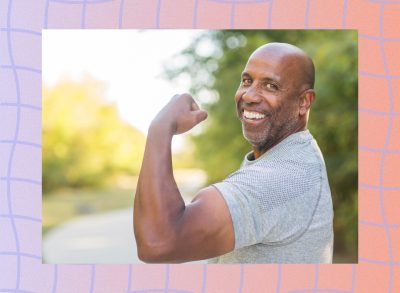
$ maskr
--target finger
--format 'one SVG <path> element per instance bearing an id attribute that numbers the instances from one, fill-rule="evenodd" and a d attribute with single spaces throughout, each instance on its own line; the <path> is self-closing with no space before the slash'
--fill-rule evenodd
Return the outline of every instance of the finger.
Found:
<path id="1" fill-rule="evenodd" d="M 193 119 L 194 119 L 196 124 L 197 124 L 203 121 L 207 118 L 208 114 L 206 111 L 202 110 L 195 110 L 197 111 L 193 111 L 191 112 Z"/>
<path id="2" fill-rule="evenodd" d="M 179 96 L 180 96 L 180 94 L 176 94 L 172 96 L 171 99 L 172 100 Z"/>
<path id="3" fill-rule="evenodd" d="M 198 105 L 195 101 L 192 101 L 191 106 L 191 111 L 196 111 L 200 109 Z"/>

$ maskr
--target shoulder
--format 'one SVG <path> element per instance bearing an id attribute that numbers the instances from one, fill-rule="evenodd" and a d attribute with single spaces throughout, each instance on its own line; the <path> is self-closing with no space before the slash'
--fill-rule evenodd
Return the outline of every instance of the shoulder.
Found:
<path id="1" fill-rule="evenodd" d="M 254 161 L 245 160 L 240 168 L 228 176 L 223 182 L 250 184 L 256 182 L 259 184 L 269 184 L 273 181 L 281 182 L 282 183 L 287 180 L 293 181 L 303 181 L 307 178 L 311 179 L 319 177 L 322 163 L 318 151 L 318 147 L 314 144 L 314 140 L 301 141 L 303 142 L 288 143 L 283 147 L 278 149 L 274 149 Z"/>

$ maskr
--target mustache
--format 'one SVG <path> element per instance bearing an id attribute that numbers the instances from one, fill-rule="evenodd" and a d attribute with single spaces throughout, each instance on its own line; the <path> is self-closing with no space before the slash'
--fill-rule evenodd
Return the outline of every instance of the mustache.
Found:
<path id="1" fill-rule="evenodd" d="M 237 103 L 237 109 L 241 114 L 244 110 L 245 109 L 249 111 L 252 111 L 261 113 L 267 116 L 273 116 L 274 112 L 269 109 L 264 108 L 257 105 L 253 105 L 246 103 L 242 101 L 239 101 L 238 105 Z"/>

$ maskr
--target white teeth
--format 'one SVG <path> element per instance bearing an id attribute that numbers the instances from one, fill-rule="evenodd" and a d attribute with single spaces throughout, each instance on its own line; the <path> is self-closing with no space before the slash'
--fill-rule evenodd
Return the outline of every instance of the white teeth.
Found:
<path id="1" fill-rule="evenodd" d="M 265 115 L 257 112 L 250 112 L 246 110 L 244 110 L 243 115 L 245 118 L 250 119 L 261 119 L 265 118 Z"/>

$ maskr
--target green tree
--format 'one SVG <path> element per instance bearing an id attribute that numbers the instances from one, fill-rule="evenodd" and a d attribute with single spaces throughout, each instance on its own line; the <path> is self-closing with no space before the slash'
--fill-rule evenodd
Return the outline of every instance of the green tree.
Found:
<path id="1" fill-rule="evenodd" d="M 43 87 L 43 117 L 42 121 L 43 149 L 43 189 L 45 193 L 51 190 L 63 187 L 93 187 L 102 186 L 111 181 L 113 177 L 123 172 L 129 174 L 138 174 L 144 149 L 145 139 L 143 134 L 122 120 L 115 105 L 105 100 L 103 94 L 105 88 L 104 84 L 89 78 L 77 83 L 66 80 L 51 88 Z"/>
<path id="2" fill-rule="evenodd" d="M 357 32 L 349 31 L 261 30 L 249 31 L 210 31 L 201 35 L 185 50 L 178 55 L 166 67 L 166 76 L 172 80 L 184 75 L 189 76 L 191 80 L 191 92 L 208 111 L 209 116 L 200 133 L 192 136 L 199 165 L 206 170 L 210 183 L 221 180 L 239 167 L 245 153 L 250 150 L 250 146 L 243 138 L 240 122 L 238 121 L 233 97 L 240 82 L 240 76 L 250 54 L 258 47 L 269 42 L 287 42 L 303 48 L 313 58 L 316 68 L 316 86 L 317 98 L 311 110 L 309 129 L 317 140 L 325 157 L 333 198 L 335 213 L 335 248 L 353 256 L 346 261 L 357 261 L 357 255 L 357 93 Z"/>

